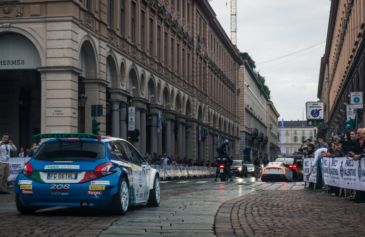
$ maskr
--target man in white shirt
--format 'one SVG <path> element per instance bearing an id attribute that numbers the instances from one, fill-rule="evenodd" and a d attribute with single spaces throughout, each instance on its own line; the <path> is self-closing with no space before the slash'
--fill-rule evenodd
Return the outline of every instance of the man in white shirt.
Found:
<path id="1" fill-rule="evenodd" d="M 4 134 L 0 143 L 0 194 L 9 194 L 7 187 L 7 180 L 10 173 L 9 170 L 9 160 L 11 152 L 15 152 L 17 149 L 15 145 L 13 144 L 12 140 L 9 140 L 9 136 L 8 134 Z"/>

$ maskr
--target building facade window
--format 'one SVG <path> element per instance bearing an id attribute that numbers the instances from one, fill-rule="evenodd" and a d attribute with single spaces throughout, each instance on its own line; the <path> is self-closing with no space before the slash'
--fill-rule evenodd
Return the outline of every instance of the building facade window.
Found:
<path id="1" fill-rule="evenodd" d="M 120 0 L 120 34 L 124 37 L 125 37 L 126 29 L 126 21 L 125 4 L 125 0 Z"/>
<path id="2" fill-rule="evenodd" d="M 145 11 L 142 10 L 141 12 L 140 21 L 140 33 L 141 49 L 144 50 L 145 50 L 145 27 L 146 29 L 145 24 Z"/>
<path id="3" fill-rule="evenodd" d="M 150 23 L 149 30 L 150 31 L 149 38 L 149 47 L 150 55 L 153 56 L 154 56 L 154 21 L 151 17 L 150 20 L 150 21 L 149 25 Z"/>
<path id="4" fill-rule="evenodd" d="M 171 53 L 170 58 L 171 64 L 170 62 L 171 70 L 174 71 L 175 69 L 175 65 L 174 50 L 174 38 L 171 38 L 171 42 L 170 47 L 171 45 L 170 53 Z"/>
<path id="5" fill-rule="evenodd" d="M 161 54 L 162 47 L 161 42 L 162 38 L 161 40 L 161 27 L 159 24 L 157 27 L 157 50 L 156 48 L 157 52 L 157 57 L 160 63 L 162 61 Z"/>
<path id="6" fill-rule="evenodd" d="M 92 0 L 85 0 L 84 5 L 85 3 L 85 8 L 89 11 L 93 10 L 92 9 Z"/>
<path id="7" fill-rule="evenodd" d="M 136 44 L 136 4 L 133 0 L 131 6 L 131 39 L 132 43 Z"/>
<path id="8" fill-rule="evenodd" d="M 296 136 L 294 136 L 294 143 L 297 143 L 298 141 L 298 137 Z"/>
<path id="9" fill-rule="evenodd" d="M 109 28 L 113 28 L 114 26 L 114 0 L 109 0 L 108 3 L 108 26 Z"/>
<path id="10" fill-rule="evenodd" d="M 168 34 L 169 33 L 165 32 L 164 39 L 164 63 L 167 68 L 168 66 Z"/>
<path id="11" fill-rule="evenodd" d="M 176 62 L 177 64 L 177 72 L 180 77 L 181 75 L 180 76 L 181 72 L 181 68 L 180 53 L 180 44 L 177 44 L 176 52 L 177 58 Z"/>

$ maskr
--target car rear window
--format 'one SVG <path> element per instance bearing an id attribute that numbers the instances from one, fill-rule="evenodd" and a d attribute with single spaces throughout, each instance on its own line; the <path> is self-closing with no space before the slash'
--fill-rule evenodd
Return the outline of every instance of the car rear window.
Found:
<path id="1" fill-rule="evenodd" d="M 100 143 L 88 142 L 76 142 L 59 141 L 52 143 L 46 143 L 41 145 L 35 156 L 35 160 L 59 161 L 89 161 L 101 159 L 105 156 L 105 148 L 104 144 Z"/>
<path id="2" fill-rule="evenodd" d="M 294 158 L 278 158 L 274 161 L 279 162 L 281 162 L 285 164 L 286 165 L 290 165 L 294 163 Z"/>
<path id="3" fill-rule="evenodd" d="M 233 160 L 232 166 L 233 165 L 234 166 L 238 166 L 242 165 L 242 160 Z"/>

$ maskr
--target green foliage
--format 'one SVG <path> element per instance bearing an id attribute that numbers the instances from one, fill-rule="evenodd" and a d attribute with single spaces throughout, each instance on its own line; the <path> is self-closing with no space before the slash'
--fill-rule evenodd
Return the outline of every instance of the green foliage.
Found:
<path id="1" fill-rule="evenodd" d="M 254 69 L 256 68 L 255 62 L 247 52 L 241 52 L 240 55 L 243 60 L 247 61 L 251 68 Z"/>

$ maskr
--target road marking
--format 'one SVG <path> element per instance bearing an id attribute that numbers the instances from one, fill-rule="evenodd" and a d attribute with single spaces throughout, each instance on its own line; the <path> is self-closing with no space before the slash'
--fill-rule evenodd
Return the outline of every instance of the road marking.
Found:
<path id="1" fill-rule="evenodd" d="M 209 182 L 207 181 L 198 181 L 195 183 L 199 184 L 203 184 Z"/>
<path id="2" fill-rule="evenodd" d="M 182 184 L 189 183 L 191 181 L 180 181 L 177 183 Z"/>
<path id="3" fill-rule="evenodd" d="M 168 183 L 172 181 L 161 181 L 159 182 L 163 184 Z"/>

